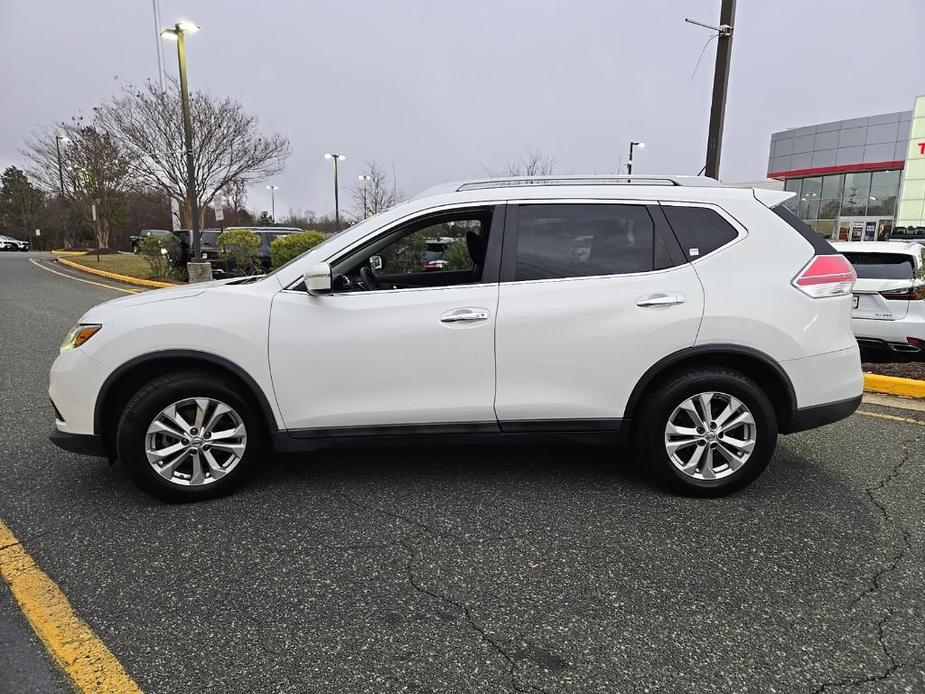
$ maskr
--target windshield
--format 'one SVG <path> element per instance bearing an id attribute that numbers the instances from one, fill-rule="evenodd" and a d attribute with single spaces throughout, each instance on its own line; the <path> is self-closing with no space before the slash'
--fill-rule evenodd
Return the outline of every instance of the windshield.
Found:
<path id="1" fill-rule="evenodd" d="M 851 262 L 855 269 L 859 279 L 914 279 L 914 257 L 906 254 L 880 253 L 866 253 L 846 252 L 842 254 Z"/>

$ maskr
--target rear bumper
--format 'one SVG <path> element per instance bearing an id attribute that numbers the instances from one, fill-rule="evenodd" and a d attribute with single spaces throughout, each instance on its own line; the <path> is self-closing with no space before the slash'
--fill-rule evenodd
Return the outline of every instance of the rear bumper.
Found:
<path id="1" fill-rule="evenodd" d="M 53 444 L 66 451 L 83 455 L 101 457 L 108 457 L 108 454 L 100 436 L 81 434 L 73 434 L 60 431 L 57 428 L 52 431 L 49 438 Z"/>
<path id="2" fill-rule="evenodd" d="M 799 409 L 795 411 L 784 433 L 792 433 L 817 428 L 846 418 L 855 412 L 861 403 L 862 397 L 861 395 L 847 399 Z"/>
<path id="3" fill-rule="evenodd" d="M 905 318 L 897 320 L 852 319 L 852 329 L 857 339 L 863 346 L 872 347 L 877 343 L 887 346 L 895 344 L 907 344 L 910 337 L 925 341 L 925 319 L 912 314 L 912 310 Z"/>

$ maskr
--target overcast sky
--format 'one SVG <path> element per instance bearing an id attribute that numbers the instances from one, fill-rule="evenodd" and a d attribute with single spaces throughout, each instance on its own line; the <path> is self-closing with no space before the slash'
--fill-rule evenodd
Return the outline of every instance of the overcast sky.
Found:
<path id="1" fill-rule="evenodd" d="M 482 176 L 534 148 L 549 154 L 562 174 L 615 172 L 632 138 L 648 144 L 635 158 L 636 172 L 695 173 L 703 166 L 715 46 L 711 41 L 692 80 L 691 75 L 709 31 L 683 23 L 685 16 L 717 24 L 720 0 L 288 0 L 160 0 L 164 24 L 186 17 L 203 26 L 187 43 L 191 87 L 238 98 L 265 128 L 289 136 L 294 150 L 284 173 L 276 177 L 278 217 L 291 208 L 327 213 L 333 206 L 330 163 L 321 158 L 325 150 L 345 153 L 342 184 L 352 186 L 366 161 L 375 160 L 396 173 L 401 189 L 409 195 L 437 182 Z M 925 92 L 925 0 L 739 0 L 721 174 L 726 181 L 757 180 L 765 174 L 770 133 L 787 127 L 912 108 L 914 96 Z M 126 83 L 157 77 L 152 0 L 0 0 L 0 26 L 7 28 L 0 44 L 0 167 L 24 164 L 18 150 L 33 127 L 87 113 Z M 258 211 L 270 205 L 262 183 L 250 191 L 249 206 Z M 176 74 L 175 44 L 166 44 L 168 72 Z"/>

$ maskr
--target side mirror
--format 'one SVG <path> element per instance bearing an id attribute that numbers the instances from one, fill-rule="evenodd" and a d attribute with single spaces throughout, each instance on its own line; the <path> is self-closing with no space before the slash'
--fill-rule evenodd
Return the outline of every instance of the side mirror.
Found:
<path id="1" fill-rule="evenodd" d="M 369 258 L 369 264 L 371 269 L 374 273 L 378 273 L 382 271 L 383 264 L 381 256 L 377 255 L 374 255 Z"/>
<path id="2" fill-rule="evenodd" d="M 326 295 L 332 293 L 332 270 L 328 263 L 323 262 L 315 265 L 303 274 L 308 293 L 314 296 Z"/>

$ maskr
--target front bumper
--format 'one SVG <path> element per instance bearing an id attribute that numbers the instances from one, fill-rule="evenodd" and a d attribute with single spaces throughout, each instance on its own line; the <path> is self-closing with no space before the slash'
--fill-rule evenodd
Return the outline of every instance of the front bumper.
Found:
<path id="1" fill-rule="evenodd" d="M 66 451 L 82 455 L 101 457 L 110 457 L 106 449 L 100 436 L 80 434 L 74 434 L 63 432 L 55 428 L 49 436 L 50 441 L 60 448 Z"/>

